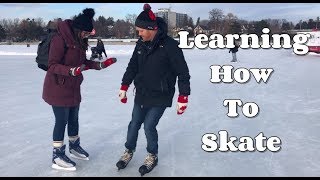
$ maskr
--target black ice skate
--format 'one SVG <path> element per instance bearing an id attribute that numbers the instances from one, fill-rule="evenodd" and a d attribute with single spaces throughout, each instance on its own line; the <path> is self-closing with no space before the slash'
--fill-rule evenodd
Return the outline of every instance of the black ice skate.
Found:
<path id="1" fill-rule="evenodd" d="M 89 160 L 89 155 L 80 145 L 80 138 L 78 138 L 75 142 L 69 141 L 69 147 L 70 157 L 71 157 L 83 160 Z"/>
<path id="2" fill-rule="evenodd" d="M 120 169 L 124 169 L 130 161 L 132 159 L 133 155 L 133 153 L 134 151 L 127 149 L 126 149 L 124 153 L 121 157 L 119 161 L 116 164 L 117 168 L 118 166 L 118 172 Z"/>
<path id="3" fill-rule="evenodd" d="M 156 166 L 158 162 L 158 158 L 156 154 L 153 154 L 149 153 L 146 158 L 143 165 L 139 168 L 139 171 L 142 177 L 144 175 L 147 173 L 151 172 L 155 166 Z"/>
<path id="4" fill-rule="evenodd" d="M 76 163 L 71 160 L 65 155 L 65 151 L 66 145 L 63 145 L 63 146 L 59 148 L 55 148 L 53 149 L 52 168 L 60 170 L 75 171 L 76 169 Z"/>

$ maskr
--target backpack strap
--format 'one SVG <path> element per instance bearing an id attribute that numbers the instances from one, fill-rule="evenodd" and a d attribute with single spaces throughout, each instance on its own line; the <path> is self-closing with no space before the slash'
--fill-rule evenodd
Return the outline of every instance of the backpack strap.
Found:
<path id="1" fill-rule="evenodd" d="M 65 40 L 61 35 L 59 32 L 57 32 L 53 35 L 58 35 L 59 36 L 63 39 L 64 43 L 64 56 L 63 55 L 62 60 L 64 60 L 64 57 L 67 51 L 68 48 L 70 47 Z M 54 74 L 55 78 L 56 84 L 59 85 L 58 77 L 57 74 Z M 62 61 L 62 64 L 64 64 L 64 61 Z M 63 85 L 65 81 L 63 79 Z"/>
<path id="2" fill-rule="evenodd" d="M 66 41 L 59 32 L 56 32 L 55 35 L 57 35 L 61 37 L 63 39 L 64 43 L 64 55 L 66 54 L 67 50 L 70 46 L 69 44 L 68 46 L 68 43 Z M 63 57 L 62 59 L 64 59 L 64 56 Z M 61 63 L 64 64 L 64 62 Z"/>

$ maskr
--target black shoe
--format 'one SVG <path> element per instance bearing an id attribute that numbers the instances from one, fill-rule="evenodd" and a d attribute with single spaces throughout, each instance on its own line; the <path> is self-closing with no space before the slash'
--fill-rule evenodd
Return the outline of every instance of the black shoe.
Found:
<path id="1" fill-rule="evenodd" d="M 146 158 L 143 165 L 139 168 L 139 171 L 142 177 L 144 175 L 147 173 L 151 172 L 155 166 L 156 166 L 158 162 L 158 158 L 156 154 L 153 154 L 149 153 Z"/>
<path id="2" fill-rule="evenodd" d="M 78 138 L 75 142 L 69 141 L 69 147 L 70 157 L 71 157 L 83 160 L 89 160 L 89 155 L 80 145 L 80 138 Z"/>
<path id="3" fill-rule="evenodd" d="M 118 168 L 118 170 L 123 169 L 126 167 L 132 158 L 133 156 L 133 152 L 135 151 L 127 149 L 126 149 L 124 153 L 121 157 L 119 161 L 116 164 L 116 165 Z"/>
<path id="4" fill-rule="evenodd" d="M 75 171 L 76 169 L 76 163 L 74 162 L 65 155 L 65 151 L 66 145 L 63 145 L 63 146 L 59 148 L 55 148 L 53 149 L 52 168 L 56 169 L 61 170 Z"/>

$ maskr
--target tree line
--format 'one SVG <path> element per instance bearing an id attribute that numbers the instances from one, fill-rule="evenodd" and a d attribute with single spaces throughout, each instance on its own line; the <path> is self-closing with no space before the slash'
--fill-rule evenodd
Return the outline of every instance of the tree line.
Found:
<path id="1" fill-rule="evenodd" d="M 223 10 L 215 8 L 209 12 L 209 19 L 200 20 L 200 16 L 194 24 L 192 17 L 185 18 L 183 23 L 178 27 L 174 28 L 186 29 L 186 27 L 192 36 L 193 32 L 193 29 L 198 25 L 202 26 L 213 31 L 214 33 L 227 34 L 241 34 L 245 28 L 245 33 L 261 35 L 262 33 L 262 29 L 266 27 L 270 29 L 270 34 L 278 34 L 295 29 L 311 29 L 318 28 L 319 24 L 319 16 L 315 19 L 301 20 L 299 23 L 295 24 L 284 19 L 265 19 L 258 21 L 248 21 L 243 19 L 239 19 L 234 13 L 224 13 Z M 41 40 L 41 37 L 45 35 L 47 30 L 47 24 L 42 18 L 30 19 L 31 18 L 23 19 L 16 18 L 14 19 L 0 19 L 0 41 L 24 42 L 37 41 Z M 96 37 L 107 38 L 137 38 L 137 34 L 135 28 L 134 23 L 137 17 L 137 14 L 127 14 L 125 19 L 119 19 L 115 21 L 113 17 L 104 18 L 104 16 L 100 16 L 94 19 L 94 27 L 96 31 Z M 174 27 L 169 27 L 169 35 L 173 36 Z M 69 19 L 73 19 L 76 16 L 74 16 Z"/>

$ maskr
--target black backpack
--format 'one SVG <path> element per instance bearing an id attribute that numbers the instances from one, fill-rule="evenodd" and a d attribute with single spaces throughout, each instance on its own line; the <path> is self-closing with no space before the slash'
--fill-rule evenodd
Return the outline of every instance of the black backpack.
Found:
<path id="1" fill-rule="evenodd" d="M 45 36 L 39 44 L 38 46 L 36 60 L 38 67 L 43 70 L 46 71 L 48 70 L 48 60 L 50 47 L 50 43 L 54 35 L 58 34 L 57 33 L 56 31 L 51 31 Z M 65 51 L 66 49 L 66 44 L 65 46 Z"/>

